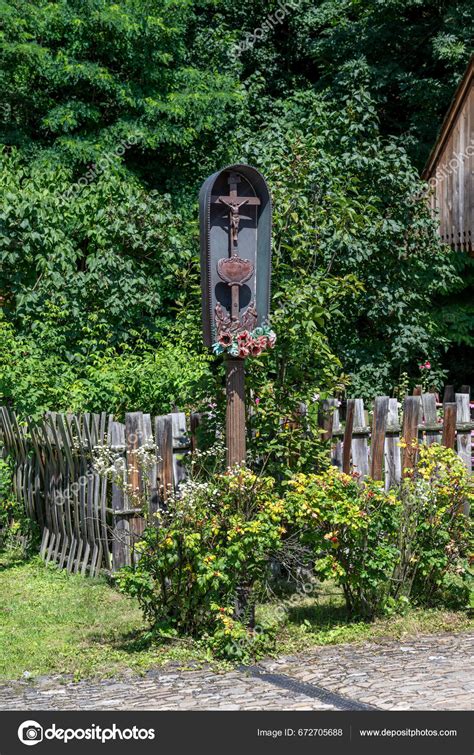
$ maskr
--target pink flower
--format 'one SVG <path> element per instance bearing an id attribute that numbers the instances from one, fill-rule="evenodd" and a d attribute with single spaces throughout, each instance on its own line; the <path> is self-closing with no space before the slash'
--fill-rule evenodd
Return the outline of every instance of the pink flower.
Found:
<path id="1" fill-rule="evenodd" d="M 231 345 L 232 343 L 232 336 L 229 332 L 225 332 L 220 335 L 220 336 L 218 340 L 219 344 L 223 347 L 225 348 Z"/>
<path id="2" fill-rule="evenodd" d="M 276 335 L 271 335 L 273 336 L 268 337 L 267 342 L 268 340 L 268 345 L 270 348 L 274 348 L 276 341 Z"/>
<path id="3" fill-rule="evenodd" d="M 429 370 L 431 369 L 431 365 L 430 361 L 427 361 L 423 364 L 422 364 L 419 366 L 420 370 Z"/>
<path id="4" fill-rule="evenodd" d="M 259 336 L 257 340 L 257 342 L 259 346 L 262 351 L 267 348 L 268 342 L 268 338 L 265 336 Z"/>
<path id="5" fill-rule="evenodd" d="M 250 337 L 250 335 L 248 331 L 244 330 L 237 335 L 237 340 L 240 346 L 241 345 L 247 343 Z"/>
<path id="6" fill-rule="evenodd" d="M 257 341 L 253 341 L 250 346 L 250 351 L 251 355 L 255 357 L 260 355 L 262 350 L 259 345 Z"/>
<path id="7" fill-rule="evenodd" d="M 261 398 L 257 397 L 255 399 L 255 403 L 257 406 L 260 402 L 260 399 Z"/>
<path id="8" fill-rule="evenodd" d="M 249 356 L 249 349 L 245 346 L 240 346 L 239 349 L 238 356 L 241 358 L 245 358 Z"/>

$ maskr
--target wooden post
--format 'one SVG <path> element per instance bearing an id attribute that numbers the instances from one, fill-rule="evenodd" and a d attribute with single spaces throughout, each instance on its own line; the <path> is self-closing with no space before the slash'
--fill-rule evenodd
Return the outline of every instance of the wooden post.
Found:
<path id="1" fill-rule="evenodd" d="M 457 453 L 464 463 L 469 474 L 472 474 L 472 449 L 471 430 L 461 430 L 458 426 L 457 435 Z M 469 393 L 459 393 L 455 394 L 457 409 L 457 423 L 462 424 L 470 422 L 470 418 Z M 470 512 L 469 502 L 465 500 L 464 505 L 464 512 L 467 517 Z"/>
<path id="2" fill-rule="evenodd" d="M 173 471 L 173 427 L 171 415 L 157 416 L 155 422 L 155 438 L 159 460 L 157 461 L 156 497 L 152 499 L 151 512 L 153 513 L 159 510 L 163 502 L 165 502 L 168 495 L 169 491 L 173 489 L 174 476 Z"/>
<path id="3" fill-rule="evenodd" d="M 375 480 L 383 480 L 383 471 L 384 449 L 389 403 L 389 396 L 375 397 L 372 427 L 370 465 L 370 476 Z"/>
<path id="4" fill-rule="evenodd" d="M 437 426 L 437 415 L 436 398 L 433 393 L 422 394 L 422 403 L 424 419 L 424 423 L 430 428 Z M 434 443 L 439 443 L 441 436 L 439 431 L 428 429 L 425 431 L 426 437 L 426 444 L 430 445 Z"/>
<path id="5" fill-rule="evenodd" d="M 140 498 L 143 492 L 142 471 L 139 466 L 139 461 L 136 453 L 138 448 L 144 444 L 144 430 L 143 413 L 139 412 L 125 413 L 125 431 L 127 474 L 127 492 L 128 504 L 131 508 L 129 523 L 132 549 L 138 539 L 143 533 L 145 522 L 138 510 L 140 507 Z"/>
<path id="6" fill-rule="evenodd" d="M 455 443 L 457 409 L 456 403 L 452 402 L 444 404 L 443 432 L 442 437 L 442 444 L 448 448 L 454 449 Z"/>
<path id="7" fill-rule="evenodd" d="M 124 491 L 124 486 L 126 482 L 126 473 L 124 469 L 122 484 L 112 483 L 112 508 L 114 512 L 113 519 L 112 548 L 112 569 L 114 572 L 127 565 L 131 565 L 130 530 L 128 516 L 123 514 L 125 507 L 126 497 Z M 113 450 L 121 449 L 121 453 L 125 454 L 125 425 L 111 420 L 109 424 L 108 440 L 108 444 Z"/>
<path id="8" fill-rule="evenodd" d="M 403 470 L 403 477 L 408 476 L 416 464 L 417 453 L 417 449 L 412 446 L 413 442 L 418 440 L 418 428 L 421 404 L 419 396 L 406 396 L 404 402 L 403 431 L 403 439 L 406 444 L 404 449 L 402 466 Z"/>
<path id="9" fill-rule="evenodd" d="M 231 467 L 237 464 L 245 463 L 246 457 L 245 399 L 245 368 L 243 359 L 228 357 L 226 361 L 226 394 L 227 398 L 226 427 L 227 466 Z"/>
<path id="10" fill-rule="evenodd" d="M 384 446 L 385 446 L 385 489 L 387 490 L 399 486 L 401 479 L 401 471 L 400 436 L 398 409 L 398 401 L 394 398 L 390 398 L 388 404 L 388 424 L 390 431 L 386 434 Z"/>
<path id="11" fill-rule="evenodd" d="M 321 433 L 321 439 L 324 441 L 331 440 L 333 433 L 334 413 L 336 406 L 336 399 L 332 398 L 322 400 L 319 412 L 318 419 L 319 427 L 325 431 Z"/>
<path id="12" fill-rule="evenodd" d="M 200 413 L 194 412 L 190 414 L 190 429 L 191 453 L 193 453 L 197 450 L 198 446 L 198 430 L 201 423 L 202 418 Z"/>
<path id="13" fill-rule="evenodd" d="M 347 399 L 346 416 L 346 422 L 343 443 L 343 452 L 342 469 L 345 474 L 350 474 L 351 468 L 351 447 L 352 435 L 354 423 L 355 401 L 354 399 Z"/>
<path id="14" fill-rule="evenodd" d="M 369 472 L 368 445 L 367 434 L 365 431 L 365 416 L 363 399 L 355 399 L 354 406 L 354 421 L 352 445 L 352 453 L 353 471 L 359 473 L 361 482 L 368 476 Z"/>

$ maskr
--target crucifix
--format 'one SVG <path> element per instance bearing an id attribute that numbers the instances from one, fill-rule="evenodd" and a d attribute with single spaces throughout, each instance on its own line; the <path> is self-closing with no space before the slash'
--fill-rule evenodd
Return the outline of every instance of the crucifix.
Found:
<path id="1" fill-rule="evenodd" d="M 226 426 L 227 465 L 231 467 L 246 461 L 245 363 L 248 357 L 256 357 L 268 346 L 267 337 L 271 340 L 272 332 L 268 325 L 270 296 L 271 252 L 271 199 L 265 180 L 255 168 L 241 164 L 227 167 L 208 177 L 201 187 L 200 199 L 201 277 L 203 327 L 204 341 L 215 353 L 224 355 L 226 366 L 226 389 L 227 401 Z"/>
<path id="2" fill-rule="evenodd" d="M 241 286 L 251 278 L 254 273 L 255 267 L 249 260 L 240 258 L 238 252 L 238 236 L 241 217 L 240 208 L 246 205 L 258 206 L 262 203 L 259 198 L 254 196 L 246 197 L 238 196 L 238 185 L 241 180 L 239 175 L 231 171 L 228 179 L 229 189 L 229 196 L 217 195 L 211 197 L 211 204 L 222 204 L 229 209 L 229 257 L 218 259 L 217 270 L 219 277 L 231 287 L 231 318 L 230 329 L 234 331 L 239 330 L 240 320 L 239 314 L 240 310 L 239 293 Z M 222 321 L 222 313 L 219 308 L 216 313 L 217 322 Z"/>

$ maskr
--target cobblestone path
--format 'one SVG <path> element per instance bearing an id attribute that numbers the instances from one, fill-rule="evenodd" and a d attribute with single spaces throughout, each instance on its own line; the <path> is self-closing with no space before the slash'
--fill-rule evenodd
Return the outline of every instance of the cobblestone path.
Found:
<path id="1" fill-rule="evenodd" d="M 266 660 L 251 669 L 242 669 L 220 674 L 208 670 L 182 671 L 174 664 L 149 672 L 142 677 L 131 674 L 112 680 L 87 680 L 76 683 L 61 677 L 40 678 L 33 682 L 21 681 L 0 685 L 0 710 L 7 710 L 139 710 L 184 710 L 188 709 L 251 710 L 314 710 L 355 709 L 369 706 L 393 710 L 474 709 L 474 634 L 461 633 L 456 635 L 426 636 L 404 641 L 388 640 L 376 643 L 350 644 L 318 648 L 309 653 Z"/>

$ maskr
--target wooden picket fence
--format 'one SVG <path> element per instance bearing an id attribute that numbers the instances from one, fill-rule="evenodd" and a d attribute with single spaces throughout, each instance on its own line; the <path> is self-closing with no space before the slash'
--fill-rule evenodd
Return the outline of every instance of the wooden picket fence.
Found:
<path id="1" fill-rule="evenodd" d="M 416 466 L 416 449 L 413 444 L 414 440 L 428 444 L 437 443 L 456 450 L 468 470 L 472 475 L 472 433 L 474 425 L 471 421 L 469 393 L 456 393 L 453 401 L 446 402 L 439 408 L 434 393 L 415 395 L 404 398 L 402 413 L 397 399 L 381 396 L 374 400 L 371 416 L 371 424 L 362 399 L 350 399 L 346 401 L 344 427 L 341 423 L 339 403 L 336 399 L 328 399 L 321 403 L 320 422 L 325 440 L 332 440 L 332 463 L 338 466 L 345 473 L 357 472 L 362 480 L 368 476 L 376 480 L 385 480 L 386 490 L 399 485 L 403 476 Z"/>
<path id="2" fill-rule="evenodd" d="M 195 446 L 200 417 L 194 413 L 189 419 L 181 412 L 155 417 L 139 412 L 125 414 L 125 423 L 120 423 L 104 413 L 77 415 L 48 413 L 39 421 L 28 419 L 21 423 L 13 410 L 0 406 L 0 441 L 2 453 L 14 459 L 14 490 L 30 517 L 38 523 L 42 531 L 41 554 L 46 562 L 53 562 L 71 572 L 95 576 L 101 571 L 113 572 L 134 562 L 134 546 L 154 513 L 165 503 L 169 491 L 177 488 L 186 475 L 183 457 Z M 376 480 L 385 480 L 386 489 L 399 485 L 405 470 L 416 466 L 416 451 L 411 443 L 415 438 L 428 444 L 439 442 L 456 451 L 472 474 L 472 451 L 471 434 L 474 427 L 470 415 L 469 393 L 458 393 L 442 406 L 442 416 L 434 394 L 405 397 L 402 413 L 396 399 L 381 396 L 375 399 L 370 414 L 365 410 L 363 399 L 349 399 L 343 406 L 333 398 L 321 403 L 320 422 L 322 435 L 331 448 L 332 462 L 346 473 L 357 472 L 362 480 L 369 475 Z M 102 446 L 123 461 L 122 484 L 98 474 L 94 464 L 94 457 Z M 151 443 L 154 457 L 147 470 L 143 471 L 137 463 L 137 449 Z M 144 515 L 136 500 L 146 490 L 148 498 L 148 513 Z"/>
<path id="3" fill-rule="evenodd" d="M 14 411 L 0 406 L 0 441 L 4 454 L 14 458 L 14 491 L 18 499 L 23 501 L 28 515 L 39 524 L 42 534 L 40 553 L 46 562 L 54 562 L 72 572 L 96 576 L 102 569 L 111 572 L 132 563 L 134 546 L 143 531 L 146 522 L 135 496 L 146 490 L 149 496 L 148 513 L 150 518 L 157 511 L 170 489 L 174 489 L 187 474 L 182 459 L 195 442 L 187 430 L 185 414 L 179 412 L 154 418 L 140 412 L 126 414 L 124 425 L 105 413 L 77 415 L 48 413 L 39 421 L 30 419 L 20 422 Z M 95 469 L 94 459 L 100 446 L 108 449 L 117 458 L 123 458 L 123 484 L 101 475 Z M 150 443 L 157 447 L 155 462 L 146 472 L 140 469 L 135 450 Z M 198 416 L 192 415 L 191 424 L 197 428 Z"/>

